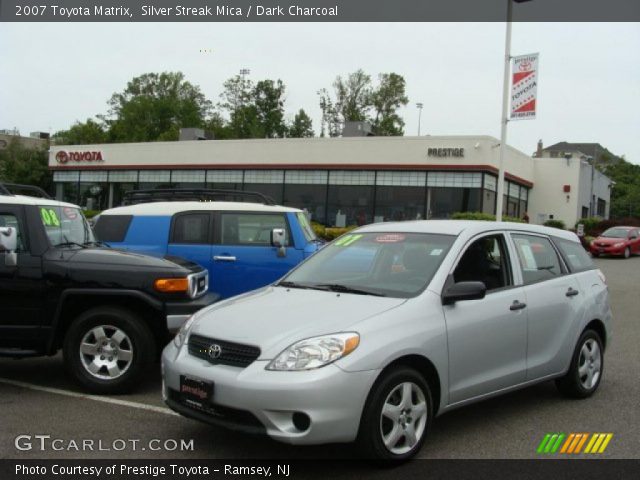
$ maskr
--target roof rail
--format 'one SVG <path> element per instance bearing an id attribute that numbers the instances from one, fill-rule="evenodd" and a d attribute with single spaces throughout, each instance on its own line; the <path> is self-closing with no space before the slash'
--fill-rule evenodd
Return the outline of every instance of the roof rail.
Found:
<path id="1" fill-rule="evenodd" d="M 267 205 L 276 205 L 275 201 L 270 197 L 259 192 L 221 189 L 161 188 L 162 189 L 133 190 L 124 192 L 122 205 L 132 205 L 146 203 L 169 201 L 199 201 L 203 202 L 216 201 L 255 202 Z"/>
<path id="2" fill-rule="evenodd" d="M 29 196 L 48 199 L 50 200 L 53 198 L 41 188 L 36 186 L 31 185 L 8 183 L 0 183 L 0 194 L 6 195 L 10 195 L 23 194 Z"/>

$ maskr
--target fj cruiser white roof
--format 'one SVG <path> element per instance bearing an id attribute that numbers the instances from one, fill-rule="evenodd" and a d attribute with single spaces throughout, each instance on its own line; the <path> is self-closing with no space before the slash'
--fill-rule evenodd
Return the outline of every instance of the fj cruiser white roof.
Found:
<path id="1" fill-rule="evenodd" d="M 295 208 L 273 205 L 268 205 L 256 203 L 238 202 L 210 201 L 205 202 L 195 201 L 169 201 L 163 202 L 142 203 L 134 205 L 112 208 L 102 212 L 100 216 L 113 215 L 134 215 L 157 216 L 169 216 L 179 212 L 199 210 L 206 211 L 238 211 L 282 213 L 283 212 L 301 212 L 301 210 Z"/>

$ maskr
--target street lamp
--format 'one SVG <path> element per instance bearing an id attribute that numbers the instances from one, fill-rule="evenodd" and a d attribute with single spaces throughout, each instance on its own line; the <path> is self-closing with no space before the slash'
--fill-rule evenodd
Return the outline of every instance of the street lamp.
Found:
<path id="1" fill-rule="evenodd" d="M 421 122 L 421 115 L 423 107 L 423 103 L 419 102 L 417 103 L 416 104 L 416 108 L 417 107 L 419 111 L 418 126 L 418 136 L 420 136 Z"/>
<path id="2" fill-rule="evenodd" d="M 502 221 L 503 202 L 504 192 L 504 158 L 506 149 L 508 114 L 509 96 L 509 78 L 511 58 L 510 50 L 511 46 L 512 2 L 519 3 L 524 3 L 532 0 L 507 0 L 507 14 L 505 46 L 503 82 L 502 115 L 501 122 L 501 135 L 499 156 L 496 213 L 496 221 Z"/>

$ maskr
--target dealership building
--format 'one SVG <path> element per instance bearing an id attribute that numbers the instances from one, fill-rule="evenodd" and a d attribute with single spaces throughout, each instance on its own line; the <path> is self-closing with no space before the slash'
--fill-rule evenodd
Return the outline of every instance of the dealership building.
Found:
<path id="1" fill-rule="evenodd" d="M 167 188 L 213 188 L 257 191 L 272 197 L 276 203 L 306 209 L 313 220 L 331 226 L 356 225 L 380 221 L 448 218 L 455 212 L 469 211 L 495 213 L 499 151 L 499 139 L 488 136 L 363 137 L 221 140 L 197 140 L 166 142 L 56 146 L 50 148 L 49 166 L 53 171 L 57 198 L 95 211 L 119 205 L 126 191 L 136 189 Z M 541 223 L 550 218 L 561 219 L 571 226 L 588 206 L 592 187 L 591 175 L 585 175 L 584 169 L 592 167 L 579 156 L 563 158 L 537 158 L 508 146 L 504 162 L 505 171 L 504 214 L 521 218 L 526 212 L 532 222 Z M 595 183 L 594 196 L 604 203 L 603 218 L 608 215 L 611 182 L 604 176 Z"/>

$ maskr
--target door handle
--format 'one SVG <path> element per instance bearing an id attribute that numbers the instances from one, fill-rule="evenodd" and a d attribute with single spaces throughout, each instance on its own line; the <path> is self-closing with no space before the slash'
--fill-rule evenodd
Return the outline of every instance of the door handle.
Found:
<path id="1" fill-rule="evenodd" d="M 517 300 L 515 300 L 510 307 L 511 312 L 512 311 L 515 311 L 520 310 L 526 308 L 527 305 L 524 303 L 522 303 Z"/>
<path id="2" fill-rule="evenodd" d="M 229 262 L 234 262 L 237 260 L 235 256 L 226 256 L 222 255 L 220 256 L 214 256 L 213 259 L 214 261 Z"/>
<path id="3" fill-rule="evenodd" d="M 568 297 L 572 297 L 575 296 L 579 294 L 579 291 L 574 289 L 571 286 L 566 293 L 567 298 Z"/>

